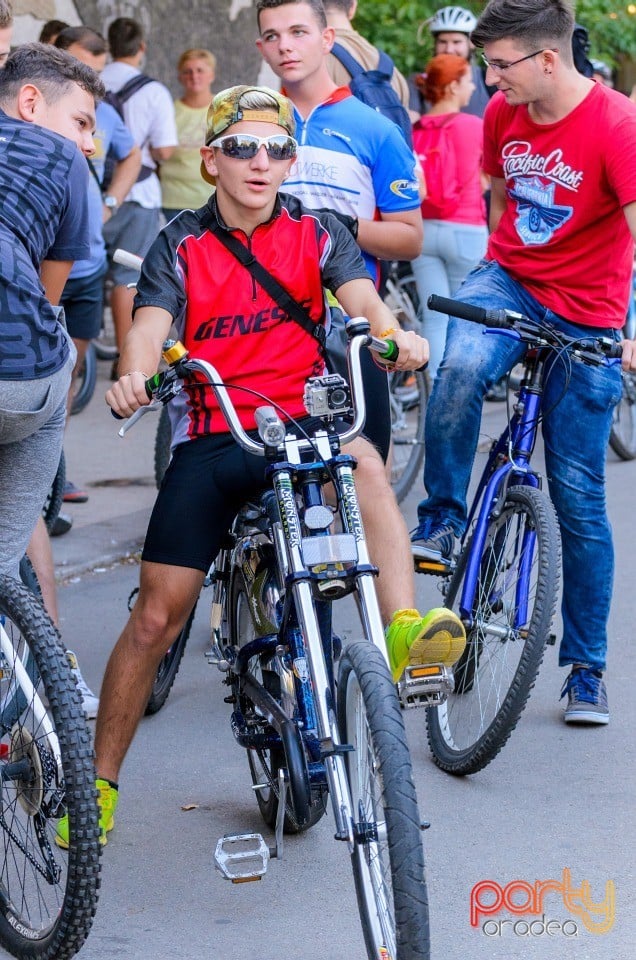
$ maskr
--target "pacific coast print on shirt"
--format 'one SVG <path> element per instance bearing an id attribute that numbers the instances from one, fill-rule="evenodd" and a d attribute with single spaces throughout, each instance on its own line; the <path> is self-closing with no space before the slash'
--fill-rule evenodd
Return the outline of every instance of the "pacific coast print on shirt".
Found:
<path id="1" fill-rule="evenodd" d="M 547 243 L 558 229 L 572 217 L 573 207 L 554 203 L 554 195 L 557 184 L 576 193 L 584 175 L 563 162 L 563 152 L 559 149 L 552 150 L 549 154 L 532 153 L 530 143 L 526 141 L 513 141 L 506 144 L 502 153 L 503 168 L 507 183 L 508 195 L 516 204 L 515 228 L 524 245 L 537 245 Z"/>

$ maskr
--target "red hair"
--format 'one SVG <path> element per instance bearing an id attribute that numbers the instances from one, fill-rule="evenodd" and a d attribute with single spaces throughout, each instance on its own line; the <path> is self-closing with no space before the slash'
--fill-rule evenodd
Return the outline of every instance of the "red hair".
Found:
<path id="1" fill-rule="evenodd" d="M 470 69 L 470 65 L 466 59 L 456 54 L 440 54 L 431 59 L 427 65 L 424 73 L 417 78 L 417 85 L 429 103 L 434 104 L 444 98 L 446 88 L 454 81 L 459 81 L 464 74 Z"/>

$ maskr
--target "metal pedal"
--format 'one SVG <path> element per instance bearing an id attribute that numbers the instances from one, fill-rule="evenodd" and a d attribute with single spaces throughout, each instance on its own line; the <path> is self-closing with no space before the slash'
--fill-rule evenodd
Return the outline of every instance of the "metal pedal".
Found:
<path id="1" fill-rule="evenodd" d="M 404 674 L 398 683 L 398 692 L 402 706 L 406 708 L 411 708 L 423 706 L 429 707 L 441 705 L 454 688 L 453 669 L 442 664 L 408 665 Z"/>
<path id="2" fill-rule="evenodd" d="M 258 880 L 267 872 L 270 856 L 270 849 L 260 834 L 256 833 L 246 834 L 225 835 L 218 840 L 214 856 L 216 868 L 220 871 L 224 878 L 234 883 L 240 883 Z"/>

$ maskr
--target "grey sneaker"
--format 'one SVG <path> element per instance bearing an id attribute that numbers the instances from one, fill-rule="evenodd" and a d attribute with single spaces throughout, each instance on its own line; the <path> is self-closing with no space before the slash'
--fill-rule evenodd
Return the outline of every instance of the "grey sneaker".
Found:
<path id="1" fill-rule="evenodd" d="M 575 665 L 564 683 L 561 694 L 561 699 L 567 695 L 568 699 L 563 718 L 566 723 L 595 724 L 607 724 L 609 720 L 609 711 L 607 693 L 601 671 L 591 669 L 587 667 Z"/>
<path id="2" fill-rule="evenodd" d="M 448 523 L 441 523 L 434 527 L 429 518 L 419 523 L 417 528 L 411 532 L 412 554 L 417 559 L 451 561 L 455 540 L 455 534 L 453 528 Z"/>
<path id="3" fill-rule="evenodd" d="M 74 677 L 80 694 L 85 715 L 87 719 L 95 719 L 97 715 L 99 704 L 99 699 L 89 688 L 81 673 L 76 656 L 72 651 L 67 650 L 67 657 L 71 666 L 72 673 Z"/>

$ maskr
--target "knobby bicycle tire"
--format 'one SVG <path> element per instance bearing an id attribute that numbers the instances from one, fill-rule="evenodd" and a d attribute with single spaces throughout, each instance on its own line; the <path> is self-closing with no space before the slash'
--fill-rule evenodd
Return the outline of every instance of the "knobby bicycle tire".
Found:
<path id="1" fill-rule="evenodd" d="M 66 480 L 65 455 L 62 449 L 60 456 L 57 471 L 43 507 L 42 513 L 47 530 L 50 533 L 62 507 L 64 491 Z"/>
<path id="2" fill-rule="evenodd" d="M 16 697 L 9 689 L 19 683 L 26 706 L 9 728 L 3 724 L 0 733 L 3 786 L 0 802 L 0 834 L 2 838 L 0 870 L 0 945 L 21 960 L 67 960 L 75 955 L 87 938 L 95 912 L 99 888 L 100 848 L 92 746 L 81 703 L 60 638 L 44 610 L 28 589 L 17 581 L 4 576 L 0 578 L 0 614 L 3 631 L 9 642 L 4 649 L 2 696 Z M 26 642 L 37 666 L 37 694 L 32 684 L 20 681 L 18 657 Z M 54 841 L 57 819 L 65 813 L 69 815 L 70 835 L 69 849 L 61 850 Z M 21 764 L 22 770 L 9 776 L 10 764 Z"/>
<path id="3" fill-rule="evenodd" d="M 196 602 L 184 626 L 161 661 L 154 680 L 152 690 L 145 709 L 145 716 L 153 715 L 161 709 L 166 701 L 177 676 L 189 636 L 196 610 Z"/>
<path id="4" fill-rule="evenodd" d="M 87 349 L 83 363 L 75 381 L 75 390 L 72 398 L 70 411 L 71 415 L 75 415 L 83 411 L 92 398 L 95 390 L 97 375 L 97 357 L 94 344 L 91 341 Z"/>
<path id="5" fill-rule="evenodd" d="M 542 661 L 556 606 L 560 564 L 560 539 L 555 511 L 546 493 L 527 486 L 511 486 L 500 512 L 490 520 L 480 566 L 471 623 L 467 625 L 467 647 L 454 669 L 455 688 L 443 705 L 427 710 L 427 733 L 435 763 L 446 772 L 461 775 L 477 772 L 494 759 L 510 737 L 525 707 Z M 445 603 L 457 612 L 472 544 L 471 536 L 450 581 Z M 527 591 L 520 587 L 520 569 L 527 572 Z M 521 605 L 527 603 L 527 614 L 522 618 Z"/>
<path id="6" fill-rule="evenodd" d="M 154 451 L 154 462 L 155 482 L 158 490 L 161 485 L 163 478 L 171 459 L 171 441 L 172 437 L 171 428 L 167 405 L 164 405 L 160 411 L 155 438 Z"/>
<path id="7" fill-rule="evenodd" d="M 368 957 L 373 960 L 386 955 L 397 960 L 427 960 L 430 956 L 429 918 L 420 820 L 405 729 L 396 690 L 382 653 L 366 640 L 348 644 L 341 658 L 337 696 L 338 723 L 343 742 L 355 748 L 345 754 L 354 815 L 359 824 L 367 824 L 369 836 L 356 841 L 352 862 L 357 898 Z M 379 836 L 372 836 L 375 825 Z"/>
<path id="8" fill-rule="evenodd" d="M 0 701 L 0 730 L 9 731 L 28 704 L 21 688 L 18 684 L 5 684 Z M 34 568 L 26 553 L 20 561 L 19 570 L 20 580 L 40 603 L 43 603 L 41 588 Z M 18 647 L 17 652 L 32 683 L 36 682 L 38 675 L 35 659 L 27 642 L 23 638 Z"/>
<path id="9" fill-rule="evenodd" d="M 633 373 L 622 371 L 622 386 L 621 397 L 614 410 L 609 440 L 610 447 L 622 460 L 629 461 L 636 458 L 636 377 Z"/>
<path id="10" fill-rule="evenodd" d="M 278 770 L 286 770 L 289 781 L 283 832 L 291 834 L 304 832 L 314 826 L 325 815 L 327 799 L 326 789 L 318 785 L 310 785 L 307 772 L 306 759 L 299 731 L 296 726 L 294 737 L 288 734 L 285 744 L 269 749 L 247 749 L 248 763 L 253 784 L 259 784 L 263 787 L 255 791 L 258 807 L 264 822 L 273 829 L 276 824 L 279 802 L 278 785 Z M 230 579 L 228 616 L 229 640 L 231 645 L 243 646 L 258 635 L 252 620 L 249 601 L 241 572 L 235 568 Z M 281 702 L 281 681 L 272 661 L 261 658 L 260 663 L 252 670 L 253 675 L 277 701 Z M 246 696 L 242 706 L 247 712 L 257 716 L 258 710 Z"/>

